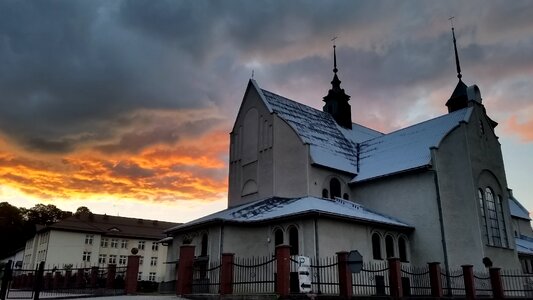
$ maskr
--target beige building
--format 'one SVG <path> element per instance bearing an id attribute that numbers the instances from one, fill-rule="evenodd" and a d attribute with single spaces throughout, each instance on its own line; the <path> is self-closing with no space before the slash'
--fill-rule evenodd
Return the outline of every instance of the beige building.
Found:
<path id="1" fill-rule="evenodd" d="M 131 254 L 132 248 L 138 248 L 140 257 L 139 280 L 161 281 L 166 267 L 165 262 L 167 254 L 167 247 L 157 242 L 165 236 L 162 231 L 178 224 L 167 222 L 94 214 L 83 214 L 72 216 L 51 225 L 39 228 L 35 236 L 26 242 L 22 266 L 23 269 L 33 269 L 43 260 L 47 268 L 57 267 L 62 268 L 68 265 L 74 267 L 86 267 L 111 264 L 115 264 L 119 267 L 127 265 L 127 256 Z"/>
<path id="2" fill-rule="evenodd" d="M 337 251 L 359 250 L 365 261 L 382 261 L 388 257 L 399 257 L 401 261 L 418 266 L 435 261 L 441 262 L 445 269 L 455 269 L 464 264 L 472 264 L 476 270 L 483 270 L 488 257 L 496 267 L 520 269 L 509 205 L 510 195 L 500 145 L 496 131 L 497 123 L 491 119 L 483 104 L 479 88 L 475 85 L 466 86 L 458 69 L 458 82 L 449 99 L 442 99 L 448 110 L 447 114 L 386 134 L 351 122 L 350 98 L 341 87 L 335 64 L 332 87 L 324 98 L 324 110 L 318 110 L 263 89 L 253 80 L 249 81 L 230 136 L 228 209 L 166 230 L 173 238 L 169 251 L 169 261 L 177 260 L 180 244 L 195 244 L 197 255 L 218 259 L 223 252 L 234 253 L 238 256 L 257 256 L 272 255 L 277 244 L 291 244 L 291 253 L 313 257 L 333 256 Z M 167 276 L 175 273 L 170 269 Z"/>

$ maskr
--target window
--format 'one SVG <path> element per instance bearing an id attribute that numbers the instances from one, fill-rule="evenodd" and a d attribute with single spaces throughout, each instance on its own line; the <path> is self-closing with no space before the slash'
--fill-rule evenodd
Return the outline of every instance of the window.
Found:
<path id="1" fill-rule="evenodd" d="M 497 208 L 495 202 L 493 190 L 487 187 L 485 190 L 485 199 L 487 207 L 488 214 L 490 227 L 490 234 L 492 238 L 492 245 L 500 247 L 502 246 L 500 230 L 499 222 L 497 212 Z"/>
<path id="2" fill-rule="evenodd" d="M 91 252 L 85 251 L 83 252 L 82 261 L 86 262 L 90 262 L 91 258 Z"/>
<path id="3" fill-rule="evenodd" d="M 326 198 L 330 197 L 327 195 L 329 194 L 327 189 L 323 189 L 322 192 L 322 198 Z"/>
<path id="4" fill-rule="evenodd" d="M 145 248 L 145 241 L 139 241 L 138 244 L 138 249 L 140 250 L 144 250 Z"/>
<path id="5" fill-rule="evenodd" d="M 142 272 L 138 272 L 138 281 L 141 281 L 142 279 Z"/>
<path id="6" fill-rule="evenodd" d="M 101 241 L 101 247 L 103 248 L 107 248 L 108 246 L 108 239 L 106 238 L 102 238 Z"/>
<path id="7" fill-rule="evenodd" d="M 503 207 L 501 197 L 499 194 L 497 197 L 498 217 L 500 223 L 500 227 L 502 231 L 502 245 L 503 247 L 507 247 L 509 246 L 507 232 L 505 221 L 503 213 Z"/>
<path id="8" fill-rule="evenodd" d="M 400 237 L 398 240 L 399 256 L 401 262 L 407 262 L 407 243 L 405 238 L 404 237 Z"/>
<path id="9" fill-rule="evenodd" d="M 85 240 L 85 244 L 88 245 L 92 245 L 93 243 L 93 241 L 94 235 L 86 235 Z"/>
<path id="10" fill-rule="evenodd" d="M 275 246 L 280 245 L 284 243 L 283 231 L 280 229 L 276 229 L 275 232 Z"/>
<path id="11" fill-rule="evenodd" d="M 157 257 L 151 257 L 150 265 L 152 266 L 156 266 L 157 264 Z"/>
<path id="12" fill-rule="evenodd" d="M 121 240 L 121 248 L 123 249 L 127 249 L 128 243 L 128 241 L 126 240 Z"/>
<path id="13" fill-rule="evenodd" d="M 290 255 L 297 255 L 299 252 L 299 243 L 298 230 L 296 227 L 292 226 L 289 230 L 289 245 L 291 246 L 290 251 Z"/>
<path id="14" fill-rule="evenodd" d="M 148 280 L 151 281 L 155 281 L 156 277 L 156 273 L 155 272 L 151 272 L 150 271 Z"/>
<path id="15" fill-rule="evenodd" d="M 385 239 L 386 252 L 387 258 L 394 257 L 394 241 L 392 236 L 388 235 L 387 235 Z"/>
<path id="16" fill-rule="evenodd" d="M 158 251 L 158 246 L 157 242 L 152 242 L 152 251 Z"/>
<path id="17" fill-rule="evenodd" d="M 118 248 L 118 239 L 111 239 L 111 248 Z"/>
<path id="18" fill-rule="evenodd" d="M 139 265 L 143 265 L 144 257 L 142 256 L 140 256 L 139 261 Z"/>
<path id="19" fill-rule="evenodd" d="M 207 256 L 208 238 L 207 234 L 205 234 L 202 236 L 201 247 L 201 252 L 200 256 Z"/>
<path id="20" fill-rule="evenodd" d="M 107 255 L 103 254 L 100 254 L 98 259 L 98 263 L 101 264 L 105 264 L 106 262 Z"/>
<path id="21" fill-rule="evenodd" d="M 339 179 L 333 178 L 330 180 L 330 193 L 331 193 L 330 197 L 333 199 L 337 197 L 341 198 L 341 187 Z"/>
<path id="22" fill-rule="evenodd" d="M 119 258 L 119 263 L 117 264 L 122 265 L 126 265 L 126 256 L 124 255 L 120 255 Z"/>
<path id="23" fill-rule="evenodd" d="M 489 242 L 488 231 L 487 225 L 487 221 L 485 211 L 485 204 L 483 196 L 483 191 L 480 189 L 478 189 L 478 198 L 480 209 L 481 220 L 482 222 L 481 229 L 483 237 L 488 245 Z"/>
<path id="24" fill-rule="evenodd" d="M 381 249 L 381 238 L 379 234 L 378 233 L 374 233 L 372 236 L 372 246 L 373 258 L 379 260 L 383 259 L 382 258 Z"/>
<path id="25" fill-rule="evenodd" d="M 109 258 L 109 264 L 116 264 L 117 255 L 110 255 Z"/>

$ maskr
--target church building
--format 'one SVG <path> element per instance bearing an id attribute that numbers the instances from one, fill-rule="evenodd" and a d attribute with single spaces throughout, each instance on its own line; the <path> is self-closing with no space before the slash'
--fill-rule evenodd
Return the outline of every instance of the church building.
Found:
<path id="1" fill-rule="evenodd" d="M 341 86 L 334 47 L 334 72 L 331 88 L 323 98 L 323 110 L 316 109 L 261 88 L 253 79 L 249 81 L 230 136 L 228 208 L 224 210 L 175 227 L 165 231 L 171 238 L 168 261 L 176 261 L 182 244 L 196 244 L 196 255 L 219 259 L 222 253 L 234 253 L 238 257 L 271 256 L 278 244 L 289 244 L 291 254 L 313 257 L 330 257 L 339 251 L 359 250 L 365 261 L 375 262 L 398 256 L 402 262 L 418 266 L 431 262 L 441 262 L 444 269 L 455 269 L 464 264 L 473 264 L 475 269 L 484 270 L 487 257 L 495 266 L 513 269 L 520 269 L 510 208 L 510 192 L 506 178 L 500 143 L 496 134 L 497 123 L 491 119 L 482 102 L 480 88 L 463 83 L 454 37 L 458 82 L 449 99 L 442 99 L 448 110 L 447 114 L 386 134 L 352 122 L 350 97 Z"/>

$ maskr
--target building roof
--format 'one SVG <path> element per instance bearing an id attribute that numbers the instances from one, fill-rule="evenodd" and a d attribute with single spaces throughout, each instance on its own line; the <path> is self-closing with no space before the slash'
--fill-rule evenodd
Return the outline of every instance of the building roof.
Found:
<path id="1" fill-rule="evenodd" d="M 463 121 L 468 122 L 472 112 L 472 108 L 466 108 L 387 134 L 382 133 L 354 123 L 351 130 L 339 126 L 330 114 L 291 100 L 258 87 L 256 82 L 252 82 L 268 109 L 287 122 L 295 131 L 305 144 L 309 145 L 311 161 L 315 164 L 349 173 L 354 176 L 351 182 L 360 182 L 371 179 L 427 166 L 431 164 L 431 147 L 438 147 L 443 138 Z"/>
<path id="2" fill-rule="evenodd" d="M 509 202 L 510 212 L 511 216 L 527 220 L 532 220 L 530 219 L 528 210 L 522 206 L 518 200 L 511 195 L 509 198 Z"/>
<path id="3" fill-rule="evenodd" d="M 533 255 L 533 239 L 525 236 L 520 236 L 520 238 L 515 238 L 517 252 L 520 254 Z"/>
<path id="4" fill-rule="evenodd" d="M 227 209 L 166 230 L 165 232 L 173 232 L 204 224 L 216 222 L 226 222 L 243 224 L 258 223 L 264 222 L 308 214 L 317 213 L 322 216 L 337 217 L 349 220 L 355 222 L 372 223 L 409 229 L 413 227 L 392 217 L 372 211 L 359 204 L 350 201 L 337 198 L 333 200 L 313 197 L 291 198 L 282 198 L 274 197 L 245 204 Z"/>
<path id="5" fill-rule="evenodd" d="M 162 231 L 180 224 L 180 223 L 167 222 L 155 220 L 149 220 L 123 217 L 95 214 L 77 214 L 69 217 L 63 220 L 48 226 L 43 227 L 38 230 L 40 232 L 50 230 L 58 230 L 76 232 L 83 232 L 99 234 L 106 236 L 126 237 L 131 238 L 156 239 L 159 240 L 166 236 Z"/>

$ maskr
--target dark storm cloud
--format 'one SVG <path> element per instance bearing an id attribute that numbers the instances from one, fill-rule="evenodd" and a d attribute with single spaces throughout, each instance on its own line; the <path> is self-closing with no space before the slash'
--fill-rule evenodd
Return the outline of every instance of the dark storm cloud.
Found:
<path id="1" fill-rule="evenodd" d="M 394 110 L 424 95 L 413 86 L 422 83 L 427 91 L 449 82 L 451 91 L 455 83 L 448 16 L 456 14 L 464 73 L 469 83 L 482 82 L 497 68 L 500 73 L 531 68 L 532 38 L 522 33 L 532 28 L 530 17 L 533 13 L 530 3 L 521 1 L 469 2 L 456 1 L 446 2 L 412 1 L 408 2 L 300 1 L 96 1 L 0 1 L 0 131 L 28 148 L 48 152 L 69 152 L 86 143 L 99 145 L 101 151 L 138 151 L 150 143 L 170 143 L 180 137 L 170 125 L 128 132 L 127 116 L 137 110 L 166 110 L 215 106 L 230 120 L 236 112 L 247 78 L 255 67 L 259 84 L 274 91 L 287 91 L 317 100 L 316 108 L 327 90 L 331 76 L 331 37 L 338 34 L 341 79 L 356 104 L 359 99 L 372 100 L 370 113 L 375 113 L 383 103 L 388 103 L 390 110 L 381 108 L 382 118 L 392 118 Z"/>

